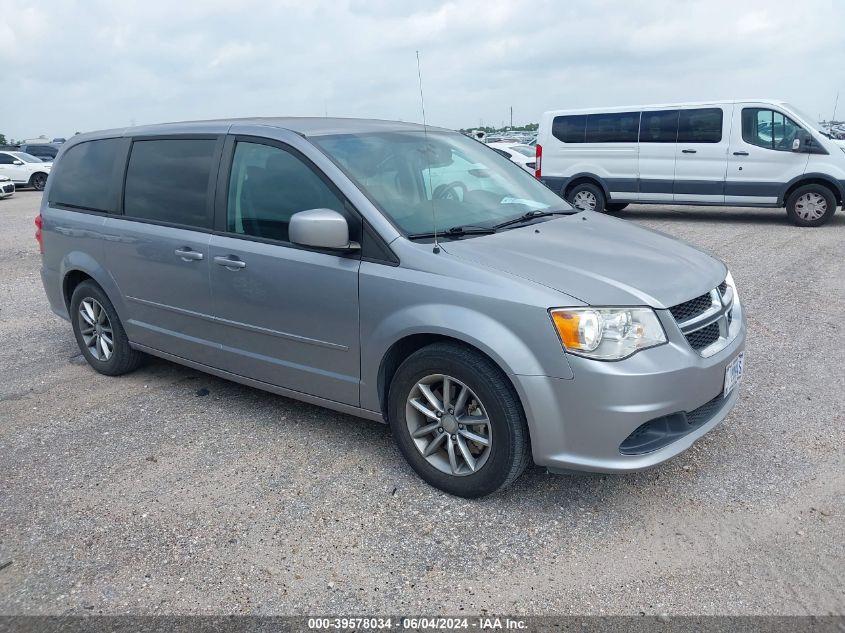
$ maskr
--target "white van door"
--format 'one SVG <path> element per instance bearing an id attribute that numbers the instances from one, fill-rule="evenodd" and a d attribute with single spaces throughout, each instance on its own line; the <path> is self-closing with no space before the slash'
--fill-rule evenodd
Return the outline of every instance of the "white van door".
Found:
<path id="1" fill-rule="evenodd" d="M 725 199 L 725 182 L 733 105 L 704 107 L 698 106 L 685 106 L 680 109 L 676 150 L 676 158 L 673 193 L 673 201 L 681 202 L 723 203 Z"/>
<path id="2" fill-rule="evenodd" d="M 748 204 L 776 204 L 780 193 L 786 183 L 805 172 L 810 154 L 791 151 L 794 134 L 802 128 L 783 113 L 766 104 L 736 104 L 729 151 L 725 202 L 729 203 Z"/>
<path id="3" fill-rule="evenodd" d="M 677 130 L 678 126 L 679 110 L 675 109 L 643 110 L 641 114 L 639 140 L 638 167 L 638 200 L 646 202 L 671 202 L 673 198 L 673 186 L 675 174 Z"/>

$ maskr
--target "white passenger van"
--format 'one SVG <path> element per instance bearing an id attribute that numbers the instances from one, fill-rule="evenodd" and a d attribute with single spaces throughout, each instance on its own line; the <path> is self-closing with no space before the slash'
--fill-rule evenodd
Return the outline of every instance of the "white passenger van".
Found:
<path id="1" fill-rule="evenodd" d="M 785 207 L 790 220 L 798 226 L 818 226 L 827 222 L 845 197 L 845 147 L 818 129 L 812 117 L 804 115 L 784 101 L 750 100 L 622 107 L 545 112 L 541 119 L 537 144 L 536 176 L 578 208 L 615 213 L 631 203 Z"/>

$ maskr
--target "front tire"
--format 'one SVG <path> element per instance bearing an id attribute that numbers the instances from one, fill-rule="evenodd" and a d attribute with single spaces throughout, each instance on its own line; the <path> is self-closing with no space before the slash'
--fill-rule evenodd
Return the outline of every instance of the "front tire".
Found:
<path id="1" fill-rule="evenodd" d="M 46 186 L 47 178 L 47 174 L 41 172 L 33 174 L 30 180 L 30 186 L 39 191 L 43 191 Z"/>
<path id="2" fill-rule="evenodd" d="M 569 192 L 566 198 L 573 207 L 586 211 L 592 211 L 600 213 L 605 211 L 606 200 L 603 192 L 600 187 L 590 183 L 582 183 L 572 188 Z"/>
<path id="3" fill-rule="evenodd" d="M 404 457 L 421 478 L 434 487 L 459 497 L 476 498 L 490 494 L 512 483 L 531 462 L 530 442 L 525 416 L 515 390 L 506 376 L 490 359 L 467 347 L 451 343 L 435 343 L 412 354 L 398 368 L 391 383 L 388 401 L 388 419 L 396 442 Z"/>
<path id="4" fill-rule="evenodd" d="M 788 198 L 786 204 L 787 215 L 794 225 L 801 227 L 818 227 L 828 222 L 836 211 L 836 199 L 831 190 L 822 185 L 809 184 L 797 188 Z"/>
<path id="5" fill-rule="evenodd" d="M 70 314 L 73 330 L 80 349 L 90 366 L 99 373 L 111 376 L 118 376 L 132 371 L 139 366 L 144 355 L 130 346 L 126 333 L 110 300 L 100 287 L 92 281 L 88 280 L 79 284 L 74 290 L 70 304 Z"/>

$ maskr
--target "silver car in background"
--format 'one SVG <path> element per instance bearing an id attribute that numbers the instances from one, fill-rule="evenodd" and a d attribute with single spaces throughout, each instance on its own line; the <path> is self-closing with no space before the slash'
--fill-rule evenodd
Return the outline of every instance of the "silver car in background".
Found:
<path id="1" fill-rule="evenodd" d="M 318 118 L 277 118 L 167 124 L 75 136 L 61 147 L 36 222 L 43 255 L 42 278 L 53 311 L 70 321 L 81 350 L 94 370 L 114 376 L 135 369 L 147 353 L 279 394 L 389 424 L 403 456 L 424 480 L 450 494 L 481 497 L 513 482 L 532 461 L 553 471 L 629 472 L 651 467 L 680 453 L 724 419 L 736 402 L 743 361 L 745 318 L 732 277 L 721 261 L 666 236 L 603 215 L 575 210 L 530 175 L 481 143 L 451 131 L 398 122 Z"/>

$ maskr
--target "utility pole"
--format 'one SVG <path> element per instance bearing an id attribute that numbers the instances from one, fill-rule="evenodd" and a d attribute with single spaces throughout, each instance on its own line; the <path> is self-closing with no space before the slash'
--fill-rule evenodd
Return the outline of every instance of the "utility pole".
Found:
<path id="1" fill-rule="evenodd" d="M 510 110 L 510 127 L 512 130 L 513 126 L 513 108 L 511 105 Z"/>
<path id="2" fill-rule="evenodd" d="M 833 114 L 831 118 L 831 122 L 836 120 L 836 112 L 838 104 L 839 95 L 839 91 L 837 91 L 836 97 L 833 110 Z"/>

